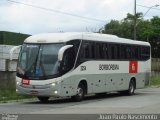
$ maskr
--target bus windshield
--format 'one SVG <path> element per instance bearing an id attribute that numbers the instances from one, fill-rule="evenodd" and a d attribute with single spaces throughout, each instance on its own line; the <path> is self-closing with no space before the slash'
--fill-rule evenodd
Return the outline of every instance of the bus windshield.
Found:
<path id="1" fill-rule="evenodd" d="M 61 43 L 58 43 L 56 44 L 23 44 L 22 48 L 21 49 L 17 66 L 17 76 L 22 77 L 20 78 L 35 79 L 44 79 L 52 76 L 52 77 L 58 74 L 59 74 L 59 70 L 58 53 L 59 49 L 65 44 Z"/>

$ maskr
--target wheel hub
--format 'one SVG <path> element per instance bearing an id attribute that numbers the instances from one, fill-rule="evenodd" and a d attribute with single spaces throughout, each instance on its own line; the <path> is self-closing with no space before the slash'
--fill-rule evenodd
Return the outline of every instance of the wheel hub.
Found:
<path id="1" fill-rule="evenodd" d="M 77 94 L 78 96 L 82 96 L 83 94 L 83 90 L 80 88 L 77 89 Z"/>

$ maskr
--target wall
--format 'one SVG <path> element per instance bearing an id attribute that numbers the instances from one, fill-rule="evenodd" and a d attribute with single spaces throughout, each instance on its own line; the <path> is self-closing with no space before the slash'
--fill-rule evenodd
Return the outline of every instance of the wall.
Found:
<path id="1" fill-rule="evenodd" d="M 11 62 L 10 58 L 10 54 L 9 54 L 11 49 L 15 47 L 16 46 L 8 45 L 0 45 L 0 89 L 5 88 L 13 88 L 15 87 L 15 83 L 16 69 L 18 56 L 20 48 L 15 50 L 13 53 L 13 59 Z"/>
<path id="2" fill-rule="evenodd" d="M 152 71 L 160 71 L 160 58 L 152 58 Z"/>
<path id="3" fill-rule="evenodd" d="M 6 88 L 14 88 L 15 86 L 15 80 L 16 72 L 10 71 L 0 71 L 0 87 L 1 89 Z"/>

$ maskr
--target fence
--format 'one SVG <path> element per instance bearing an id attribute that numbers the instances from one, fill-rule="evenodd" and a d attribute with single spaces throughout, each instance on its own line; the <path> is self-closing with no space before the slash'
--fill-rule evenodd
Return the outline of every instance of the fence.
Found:
<path id="1" fill-rule="evenodd" d="M 152 63 L 151 67 L 152 71 L 160 71 L 160 58 L 152 58 Z"/>
<path id="2" fill-rule="evenodd" d="M 160 76 L 160 58 L 152 58 L 151 71 L 152 69 L 152 76 Z"/>
<path id="3" fill-rule="evenodd" d="M 0 88 L 12 87 L 15 86 L 15 82 L 16 70 L 17 62 L 19 51 L 19 49 L 15 50 L 13 54 L 13 59 L 11 62 L 10 58 L 10 54 L 9 54 L 11 49 L 16 46 L 8 45 L 0 45 Z"/>

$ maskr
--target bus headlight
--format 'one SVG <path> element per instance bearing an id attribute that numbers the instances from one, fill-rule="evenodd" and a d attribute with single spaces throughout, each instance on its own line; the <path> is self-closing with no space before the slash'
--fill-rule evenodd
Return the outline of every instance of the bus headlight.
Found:
<path id="1" fill-rule="evenodd" d="M 58 91 L 56 90 L 55 89 L 54 94 L 58 94 Z"/>
<path id="2" fill-rule="evenodd" d="M 57 83 L 52 83 L 51 86 L 55 86 L 56 84 Z"/>
<path id="3" fill-rule="evenodd" d="M 20 85 L 20 82 L 17 81 L 16 84 L 19 85 Z"/>
<path id="4" fill-rule="evenodd" d="M 53 87 L 57 85 L 58 84 L 60 83 L 56 81 L 56 82 L 51 83 L 51 87 L 52 85 Z"/>

